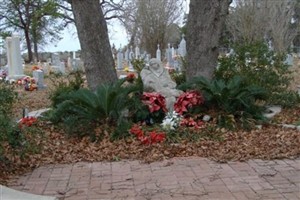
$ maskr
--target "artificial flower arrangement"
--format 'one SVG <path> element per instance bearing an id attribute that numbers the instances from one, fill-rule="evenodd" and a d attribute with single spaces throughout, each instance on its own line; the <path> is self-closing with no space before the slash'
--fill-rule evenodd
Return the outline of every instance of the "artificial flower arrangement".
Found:
<path id="1" fill-rule="evenodd" d="M 158 116 L 156 115 L 164 116 L 161 125 L 160 123 L 162 129 L 168 132 L 178 130 L 178 129 L 191 131 L 196 130 L 196 131 L 203 127 L 204 127 L 204 122 L 196 116 L 195 118 L 190 116 L 187 112 L 193 107 L 201 105 L 204 103 L 204 99 L 202 95 L 197 91 L 188 91 L 179 96 L 174 106 L 174 112 L 167 112 L 165 98 L 161 94 L 153 92 L 151 93 L 144 92 L 142 97 L 142 101 L 147 107 L 149 111 L 151 119 Z M 155 130 L 145 132 L 140 125 L 135 124 L 129 131 L 130 133 L 135 135 L 143 144 L 153 144 L 159 142 L 163 142 L 166 136 L 165 132 L 161 131 L 160 132 Z"/>
<path id="2" fill-rule="evenodd" d="M 129 73 L 128 75 L 127 73 L 126 80 L 127 81 L 131 83 L 133 83 L 136 78 L 135 74 L 133 73 Z"/>
<path id="3" fill-rule="evenodd" d="M 37 70 L 41 70 L 43 69 L 39 66 L 32 66 L 32 71 Z"/>
<path id="4" fill-rule="evenodd" d="M 7 76 L 7 71 L 3 70 L 0 70 L 0 80 L 2 80 L 3 79 L 4 81 Z"/>
<path id="5" fill-rule="evenodd" d="M 158 132 L 154 130 L 153 130 L 149 132 L 143 131 L 142 127 L 136 124 L 134 124 L 130 130 L 129 132 L 137 137 L 138 140 L 141 141 L 142 144 L 148 144 L 146 145 L 152 144 L 159 143 L 164 141 L 166 137 L 166 134 L 163 132 Z"/>
<path id="6" fill-rule="evenodd" d="M 31 124 L 34 124 L 37 120 L 37 118 L 30 116 L 32 117 L 25 117 L 20 120 L 19 124 L 19 128 L 23 128 L 24 126 L 29 127 L 33 125 Z"/>
<path id="7" fill-rule="evenodd" d="M 33 91 L 38 89 L 36 82 L 37 81 L 33 78 L 29 76 L 25 76 L 24 78 L 18 80 L 17 83 L 17 84 L 21 86 L 24 85 L 24 89 L 27 91 Z"/>
<path id="8" fill-rule="evenodd" d="M 129 72 L 129 67 L 125 67 L 124 70 L 125 72 Z"/>

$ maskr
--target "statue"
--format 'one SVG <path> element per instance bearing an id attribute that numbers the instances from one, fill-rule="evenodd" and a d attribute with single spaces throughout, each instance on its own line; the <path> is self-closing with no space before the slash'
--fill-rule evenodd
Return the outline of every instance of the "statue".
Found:
<path id="1" fill-rule="evenodd" d="M 177 97 L 183 92 L 181 91 L 176 89 L 176 84 L 171 78 L 168 72 L 165 68 L 162 67 L 161 63 L 158 59 L 154 58 L 151 58 L 149 62 L 149 66 L 144 67 L 140 73 L 142 81 L 144 86 L 144 90 L 148 92 L 157 92 L 164 96 L 166 100 L 166 106 L 168 110 L 168 111 L 172 112 L 174 108 L 173 107 Z"/>

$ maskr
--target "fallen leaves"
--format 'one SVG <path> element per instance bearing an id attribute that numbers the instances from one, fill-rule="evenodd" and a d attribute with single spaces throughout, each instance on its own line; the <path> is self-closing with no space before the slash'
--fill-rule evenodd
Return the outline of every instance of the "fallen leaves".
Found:
<path id="1" fill-rule="evenodd" d="M 222 129 L 209 134 L 221 134 L 223 139 L 219 141 L 211 139 L 202 139 L 197 142 L 190 142 L 183 140 L 177 143 L 159 143 L 151 145 L 144 145 L 134 137 L 112 142 L 109 137 L 109 133 L 107 127 L 97 127 L 95 132 L 99 135 L 104 135 L 103 140 L 96 142 L 91 142 L 88 137 L 81 138 L 68 137 L 59 129 L 48 123 L 38 120 L 36 125 L 45 132 L 43 135 L 27 135 L 30 141 L 38 146 L 40 151 L 36 153 L 32 153 L 24 155 L 18 154 L 9 147 L 9 145 L 4 144 L 7 159 L 1 160 L 0 165 L 0 184 L 4 184 L 11 176 L 21 174 L 38 166 L 55 163 L 72 163 L 82 161 L 88 161 L 92 162 L 101 161 L 115 161 L 121 159 L 137 159 L 146 162 L 150 162 L 167 159 L 173 157 L 197 156 L 202 157 L 207 157 L 220 162 L 233 161 L 242 161 L 254 158 L 266 159 L 285 158 L 293 158 L 300 155 L 300 131 L 293 129 L 287 129 L 274 125 L 263 125 L 262 129 L 255 129 L 248 132 L 240 130 L 235 132 Z M 31 99 L 32 95 L 47 95 L 47 91 L 35 91 L 37 92 L 22 94 L 30 96 L 23 96 L 23 102 L 14 109 L 19 110 L 22 106 L 27 105 L 32 109 L 49 107 L 50 103 L 46 96 Z M 300 107 L 292 109 L 285 109 L 273 119 L 278 123 L 293 123 L 299 120 L 300 112 Z M 165 165 L 173 164 L 171 163 Z"/>

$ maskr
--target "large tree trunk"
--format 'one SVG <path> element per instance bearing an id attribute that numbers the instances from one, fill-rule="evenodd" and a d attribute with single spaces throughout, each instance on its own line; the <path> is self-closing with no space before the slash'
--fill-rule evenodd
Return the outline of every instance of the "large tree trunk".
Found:
<path id="1" fill-rule="evenodd" d="M 107 25 L 102 12 L 100 5 L 99 0 L 73 0 L 71 3 L 78 35 L 81 47 L 82 57 L 83 61 L 88 84 L 88 85 L 93 91 L 99 85 L 103 83 L 111 83 L 117 80 L 117 76 L 115 68 L 112 54 L 108 36 Z"/>
<path id="2" fill-rule="evenodd" d="M 190 0 L 190 11 L 188 16 L 187 27 L 187 60 L 188 64 L 186 74 L 188 81 L 193 77 L 199 76 L 203 76 L 211 79 L 214 71 L 217 65 L 218 49 L 221 32 L 225 22 L 225 18 L 228 12 L 229 5 L 232 0 Z"/>
<path id="3" fill-rule="evenodd" d="M 28 63 L 29 63 L 33 61 L 33 55 L 31 43 L 30 37 L 29 30 L 27 30 L 25 29 L 24 31 L 26 43 L 27 48 L 28 52 L 28 60 L 25 61 Z"/>

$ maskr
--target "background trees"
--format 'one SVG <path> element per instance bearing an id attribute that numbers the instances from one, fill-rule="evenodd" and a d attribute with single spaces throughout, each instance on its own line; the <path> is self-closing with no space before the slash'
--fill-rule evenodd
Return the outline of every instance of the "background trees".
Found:
<path id="1" fill-rule="evenodd" d="M 147 1 L 149 0 L 131 0 L 125 4 L 123 14 L 121 18 L 122 23 L 126 29 L 128 34 L 130 38 L 130 45 L 137 44 L 153 56 L 155 55 L 158 43 L 162 49 L 166 48 L 168 40 L 168 36 L 174 34 L 174 32 L 168 31 L 182 17 L 182 5 L 183 1 L 173 0 Z"/>
<path id="2" fill-rule="evenodd" d="M 297 34 L 299 25 L 299 21 L 297 11 L 297 5 L 298 5 L 296 0 L 284 0 L 280 1 L 268 0 L 263 0 L 259 1 L 253 0 L 240 0 L 236 1 L 237 5 L 232 11 L 229 16 L 226 23 L 229 31 L 233 37 L 233 42 L 247 42 L 247 43 L 267 40 L 272 42 L 275 51 L 280 52 L 286 51 L 293 41 Z"/>
<path id="3" fill-rule="evenodd" d="M 33 1 L 27 0 L 9 0 L 5 1 L 1 1 L 0 8 L 0 32 L 7 32 L 22 31 L 24 35 L 27 49 L 28 53 L 28 57 L 27 62 L 31 62 L 33 59 L 33 55 L 32 46 L 34 42 L 35 50 L 37 53 L 37 44 L 43 39 L 44 42 L 46 42 L 45 38 L 49 38 L 57 37 L 59 33 L 60 29 L 57 28 L 58 21 L 55 20 L 58 19 L 54 17 L 58 15 L 56 4 L 54 0 L 37 0 Z M 51 29 L 51 25 L 55 27 L 55 32 L 49 30 Z M 51 24 L 48 20 L 47 17 L 51 17 Z M 43 37 L 40 36 L 43 35 Z"/>

